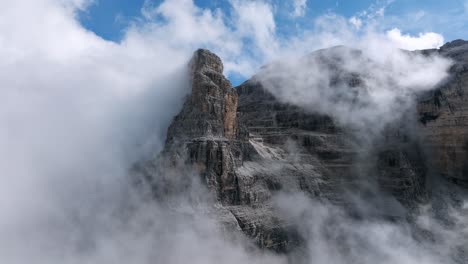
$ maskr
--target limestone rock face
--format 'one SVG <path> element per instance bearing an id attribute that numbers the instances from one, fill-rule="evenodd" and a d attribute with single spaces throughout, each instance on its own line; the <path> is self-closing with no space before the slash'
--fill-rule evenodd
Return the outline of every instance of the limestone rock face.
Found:
<path id="1" fill-rule="evenodd" d="M 406 120 L 387 128 L 382 137 L 377 138 L 373 144 L 372 152 L 368 153 L 369 148 L 365 147 L 358 135 L 359 131 L 352 131 L 348 128 L 341 126 L 328 116 L 307 112 L 298 107 L 280 102 L 259 83 L 251 80 L 238 87 L 239 99 L 239 122 L 248 128 L 250 143 L 258 153 L 259 159 L 244 162 L 238 173 L 242 177 L 252 179 L 247 186 L 241 186 L 241 196 L 252 203 L 265 203 L 278 191 L 294 192 L 302 191 L 317 199 L 322 199 L 338 205 L 352 206 L 346 202 L 349 198 L 344 189 L 356 189 L 365 186 L 369 189 L 361 191 L 372 196 L 375 208 L 382 207 L 390 210 L 381 213 L 389 216 L 400 213 L 389 209 L 399 203 L 407 205 L 422 199 L 425 194 L 425 167 L 422 156 L 422 150 L 403 124 Z M 375 175 L 373 178 L 362 177 L 363 174 Z"/>
<path id="2" fill-rule="evenodd" d="M 439 89 L 421 98 L 418 107 L 422 130 L 428 136 L 427 140 L 413 133 L 418 125 L 417 121 L 405 117 L 384 128 L 383 135 L 372 142 L 372 152 L 360 148 L 361 142 L 355 131 L 339 125 L 329 116 L 308 112 L 296 106 L 281 102 L 254 78 L 234 89 L 223 75 L 223 65 L 219 57 L 207 50 L 196 50 L 190 64 L 192 92 L 185 102 L 182 110 L 174 119 L 168 130 L 165 148 L 157 158 L 137 165 L 136 170 L 149 182 L 156 196 L 168 192 L 166 185 L 177 191 L 184 191 L 180 181 L 175 180 L 180 173 L 180 169 L 173 174 L 165 172 L 165 177 L 154 179 L 162 167 L 175 167 L 182 165 L 189 172 L 195 172 L 214 194 L 219 204 L 216 208 L 218 217 L 226 226 L 241 230 L 262 248 L 283 252 L 288 252 L 301 246 L 302 239 L 296 228 L 276 212 L 273 199 L 278 192 L 302 192 L 311 197 L 347 208 L 358 214 L 367 214 L 362 208 L 356 208 L 349 202 L 350 194 L 344 190 L 354 190 L 374 207 L 371 211 L 385 217 L 405 217 L 405 210 L 426 196 L 426 179 L 428 163 L 435 163 L 447 177 L 463 181 L 468 180 L 467 154 L 468 148 L 468 104 L 466 94 L 468 87 L 468 43 L 458 41 L 427 53 L 438 52 L 455 60 L 451 79 Z M 339 68 L 339 64 L 329 65 L 330 69 L 339 69 L 340 75 L 333 81 L 339 83 L 347 82 L 350 87 L 358 86 L 360 78 Z M 430 160 L 426 160 L 423 148 L 428 143 L 434 154 Z M 375 176 L 371 178 L 361 178 L 362 174 Z"/>
<path id="3" fill-rule="evenodd" d="M 235 138 L 237 131 L 236 111 L 237 107 L 237 93 L 232 87 L 229 81 L 223 75 L 223 65 L 219 57 L 207 50 L 200 49 L 195 52 L 193 57 L 190 62 L 192 91 L 190 99 L 186 101 L 180 114 L 175 119 L 168 131 L 168 135 L 166 147 L 170 147 L 176 140 L 187 139 L 192 139 L 200 137 L 223 138 Z"/>
<path id="4" fill-rule="evenodd" d="M 190 63 L 192 83 L 192 93 L 169 128 L 165 147 L 158 160 L 169 161 L 155 165 L 156 161 L 149 161 L 138 169 L 150 180 L 160 166 L 183 164 L 196 171 L 218 199 L 225 224 L 236 227 L 254 239 L 260 247 L 286 253 L 301 244 L 301 238 L 293 226 L 275 213 L 272 198 L 279 192 L 303 192 L 312 197 L 325 200 L 345 207 L 350 205 L 343 189 L 352 186 L 360 186 L 359 181 L 371 181 L 357 177 L 363 168 L 361 159 L 366 159 L 355 146 L 356 142 L 352 133 L 345 128 L 338 126 L 331 117 L 306 112 L 298 107 L 280 102 L 259 83 L 253 79 L 234 89 L 222 73 L 223 65 L 219 57 L 206 50 L 197 50 Z M 366 169 L 373 170 L 379 175 L 372 184 L 387 194 L 373 197 L 376 207 L 391 209 L 381 213 L 391 215 L 400 214 L 393 204 L 404 204 L 422 195 L 424 188 L 424 172 L 417 150 L 398 128 L 389 129 L 387 138 L 380 142 L 373 159 L 366 164 Z M 161 193 L 159 186 L 164 184 L 153 181 L 155 192 Z M 350 78 L 342 81 L 353 82 L 357 78 Z M 386 199 L 395 195 L 398 200 Z M 167 182 L 174 181 L 168 177 Z"/>
<path id="5" fill-rule="evenodd" d="M 213 188 L 222 202 L 228 204 L 239 204 L 238 184 L 235 169 L 236 164 L 242 159 L 242 145 L 236 140 L 238 132 L 237 113 L 238 96 L 236 90 L 232 88 L 231 84 L 223 75 L 223 65 L 219 57 L 207 50 L 200 49 L 195 52 L 190 62 L 192 94 L 186 101 L 181 112 L 175 118 L 168 130 L 166 144 L 162 156 L 171 157 L 173 163 L 177 161 L 193 166 L 206 182 L 208 186 Z"/>
<path id="6" fill-rule="evenodd" d="M 456 40 L 445 45 L 438 50 L 428 51 L 438 53 L 453 60 L 454 64 L 450 70 L 451 74 L 449 78 L 440 88 L 421 98 L 418 107 L 421 122 L 424 128 L 424 133 L 427 138 L 427 145 L 431 154 L 430 157 L 430 163 L 444 176 L 464 186 L 468 186 L 468 41 Z"/>

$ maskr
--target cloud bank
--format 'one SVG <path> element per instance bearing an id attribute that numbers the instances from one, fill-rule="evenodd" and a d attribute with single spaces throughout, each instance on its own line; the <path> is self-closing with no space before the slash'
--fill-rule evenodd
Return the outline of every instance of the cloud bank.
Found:
<path id="1" fill-rule="evenodd" d="M 439 34 L 431 32 L 427 33 L 420 33 L 418 37 L 414 37 L 409 35 L 403 35 L 399 29 L 393 29 L 388 31 L 386 35 L 395 45 L 402 49 L 409 50 L 433 49 L 440 48 L 444 43 L 444 38 Z"/>
<path id="2" fill-rule="evenodd" d="M 350 126 L 359 130 L 362 136 L 363 131 L 378 133 L 385 125 L 397 120 L 410 110 L 415 104 L 415 96 L 419 93 L 433 89 L 448 76 L 448 70 L 451 65 L 450 60 L 435 56 L 425 56 L 407 52 L 399 49 L 385 37 L 371 33 L 360 39 L 356 39 L 352 42 L 357 49 L 340 46 L 325 50 L 321 50 L 299 59 L 284 60 L 268 65 L 257 74 L 255 79 L 261 82 L 263 86 L 283 102 L 297 105 L 304 109 L 334 117 L 341 125 Z"/>

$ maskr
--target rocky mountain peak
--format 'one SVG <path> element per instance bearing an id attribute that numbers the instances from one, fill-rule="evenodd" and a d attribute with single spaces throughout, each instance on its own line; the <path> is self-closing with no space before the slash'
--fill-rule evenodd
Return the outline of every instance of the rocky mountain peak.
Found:
<path id="1" fill-rule="evenodd" d="M 330 116 L 312 112 L 291 104 L 283 103 L 255 77 L 234 89 L 229 81 L 223 75 L 223 65 L 221 59 L 210 51 L 202 49 L 195 51 L 190 63 L 192 94 L 185 102 L 182 110 L 174 119 L 168 130 L 165 148 L 156 160 L 144 163 L 137 168 L 141 178 L 150 182 L 156 197 L 161 191 L 161 182 L 175 182 L 173 190 L 184 190 L 171 173 L 159 172 L 167 167 L 176 167 L 175 174 L 179 177 L 180 171 L 190 171 L 189 176 L 198 175 L 217 199 L 216 218 L 227 227 L 240 230 L 255 241 L 260 248 L 273 250 L 279 253 L 293 252 L 304 245 L 300 230 L 295 224 L 277 212 L 273 199 L 278 192 L 293 193 L 301 192 L 309 197 L 338 206 L 357 216 L 390 219 L 405 219 L 406 212 L 431 195 L 430 177 L 434 173 L 462 186 L 468 186 L 468 166 L 466 161 L 468 156 L 468 109 L 467 105 L 468 85 L 468 50 L 466 41 L 455 41 L 438 50 L 429 51 L 455 61 L 459 67 L 453 68 L 450 79 L 431 94 L 417 102 L 417 112 L 421 122 L 417 123 L 416 118 L 396 120 L 394 124 L 385 128 L 382 136 L 375 140 L 373 148 L 364 156 L 354 133 Z M 337 88 L 346 81 L 352 87 L 361 87 L 359 76 L 350 71 L 340 69 L 341 61 L 359 58 L 357 66 L 367 62 L 359 51 L 343 47 L 336 47 L 318 51 L 302 59 L 305 69 L 312 62 L 329 69 L 333 85 Z M 364 209 L 352 204 L 356 198 L 369 200 Z M 270 65 L 261 69 L 265 71 L 278 65 Z M 347 192 L 352 187 L 356 194 Z M 280 67 L 274 70 L 288 70 Z M 281 84 L 287 87 L 288 81 Z"/>
<path id="2" fill-rule="evenodd" d="M 211 70 L 222 74 L 223 70 L 223 64 L 221 60 L 217 55 L 206 49 L 199 49 L 194 52 L 194 53 L 192 58 L 190 62 L 192 72 Z"/>
<path id="3" fill-rule="evenodd" d="M 191 77 L 191 87 L 192 91 L 190 96 L 185 102 L 182 111 L 176 116 L 174 121 L 168 130 L 166 149 L 174 147 L 173 145 L 183 144 L 186 140 L 201 139 L 234 139 L 237 133 L 237 107 L 238 97 L 230 82 L 223 74 L 223 64 L 221 60 L 218 56 L 206 49 L 200 49 L 195 51 L 189 64 Z"/>
<path id="4" fill-rule="evenodd" d="M 194 54 L 190 62 L 192 83 L 192 93 L 190 103 L 186 110 L 194 112 L 197 116 L 196 120 L 204 122 L 198 126 L 203 127 L 199 136 L 210 136 L 232 138 L 236 135 L 236 130 L 237 92 L 233 89 L 229 80 L 227 80 L 223 74 L 223 65 L 221 60 L 218 56 L 206 49 L 198 49 Z M 189 113 L 185 113 L 186 118 Z"/>

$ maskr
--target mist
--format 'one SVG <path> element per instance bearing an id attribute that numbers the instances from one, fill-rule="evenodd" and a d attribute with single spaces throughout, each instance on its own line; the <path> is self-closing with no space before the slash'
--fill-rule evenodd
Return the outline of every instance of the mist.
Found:
<path id="1" fill-rule="evenodd" d="M 450 60 L 434 55 L 427 56 L 417 53 L 411 53 L 400 49 L 379 35 L 369 33 L 360 39 L 354 39 L 352 46 L 336 46 L 330 49 L 317 51 L 301 58 L 284 59 L 266 66 L 254 78 L 281 101 L 299 106 L 311 112 L 326 114 L 335 118 L 341 125 L 350 126 L 365 133 L 376 133 L 386 125 L 400 118 L 415 106 L 417 95 L 433 89 L 448 77 L 448 71 L 451 64 Z M 370 129 L 375 130 L 363 132 Z"/>
<path id="2" fill-rule="evenodd" d="M 450 62 L 443 58 L 414 55 L 398 50 L 403 44 L 416 49 L 441 46 L 440 35 L 424 35 L 424 43 L 417 37 L 402 37 L 401 32 L 382 32 L 370 25 L 358 31 L 343 17 L 333 16 L 334 26 L 329 28 L 331 15 L 320 17 L 304 35 L 286 39 L 280 38 L 276 31 L 272 5 L 268 2 L 230 1 L 232 16 L 226 23 L 227 14 L 199 7 L 189 0 L 167 0 L 158 5 L 146 4 L 142 8 L 142 19 L 129 24 L 120 42 L 107 41 L 84 28 L 77 17 L 94 2 L 86 0 L 18 0 L 3 4 L 0 13 L 0 145 L 0 167 L 3 183 L 0 188 L 0 262 L 13 264 L 36 263 L 273 263 L 296 263 L 305 259 L 311 263 L 450 263 L 449 259 L 467 237 L 466 204 L 460 207 L 447 206 L 450 223 L 445 225 L 431 211 L 432 205 L 425 205 L 417 216 L 418 228 L 430 230 L 436 235 L 431 243 L 421 242 L 407 222 L 399 223 L 378 220 L 360 221 L 351 218 L 339 208 L 298 194 L 280 194 L 275 201 L 278 210 L 298 225 L 308 241 L 304 250 L 296 259 L 258 250 L 247 238 L 226 229 L 215 220 L 214 209 L 219 205 L 193 171 L 180 171 L 181 177 L 189 182 L 188 190 L 165 201 L 154 201 L 149 192 L 135 188 L 127 174 L 133 163 L 156 156 L 163 147 L 167 128 L 190 91 L 187 64 L 195 48 L 205 47 L 220 55 L 225 64 L 225 75 L 235 74 L 248 78 L 264 64 L 284 58 L 287 64 L 271 66 L 262 71 L 265 85 L 283 101 L 335 117 L 340 122 L 362 130 L 380 120 L 373 133 L 378 135 L 385 125 L 400 117 L 413 105 L 415 93 L 434 87 L 446 77 Z M 362 55 L 354 56 L 345 49 L 334 49 L 343 57 L 344 69 L 363 75 L 366 93 L 348 94 L 346 87 L 340 88 L 339 108 L 331 107 L 338 100 L 324 80 L 330 74 L 315 61 L 293 60 L 316 49 L 354 42 L 352 47 L 363 51 Z M 278 79 L 296 81 L 285 91 L 282 81 L 268 86 L 269 78 Z M 255 10 L 263 14 L 257 21 L 246 15 Z M 355 108 L 350 104 L 357 99 L 363 107 Z"/>

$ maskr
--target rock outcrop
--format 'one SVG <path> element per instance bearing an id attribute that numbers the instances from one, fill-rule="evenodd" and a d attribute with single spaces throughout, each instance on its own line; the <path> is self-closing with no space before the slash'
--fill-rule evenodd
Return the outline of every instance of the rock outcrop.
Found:
<path id="1" fill-rule="evenodd" d="M 190 97 L 185 102 L 181 111 L 174 119 L 168 130 L 165 147 L 159 159 L 167 160 L 173 166 L 189 166 L 199 173 L 209 187 L 215 191 L 217 196 L 222 203 L 232 205 L 240 203 L 238 185 L 235 168 L 242 159 L 242 143 L 237 139 L 239 133 L 237 115 L 238 94 L 231 84 L 223 75 L 223 65 L 219 57 L 207 50 L 201 50 L 196 51 L 190 63 L 191 84 L 192 90 Z M 152 174 L 150 169 L 147 174 Z"/>
<path id="2" fill-rule="evenodd" d="M 237 132 L 237 121 L 236 117 L 238 97 L 236 92 L 232 87 L 230 82 L 223 75 L 223 65 L 219 57 L 207 50 L 198 50 L 194 55 L 190 63 L 190 69 L 192 88 L 190 99 L 186 101 L 180 114 L 175 119 L 168 131 L 168 135 L 166 148 L 171 147 L 176 141 L 184 139 L 190 139 L 202 137 L 234 139 Z"/>

